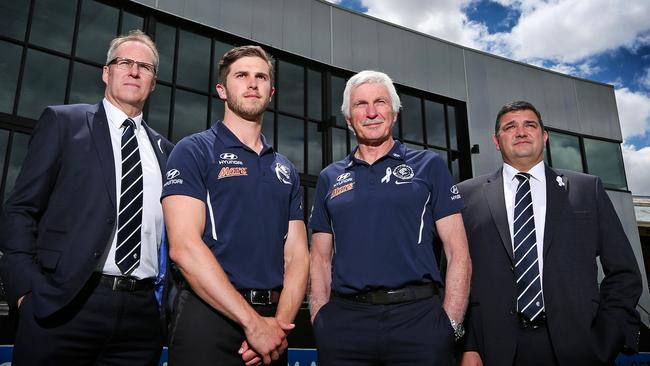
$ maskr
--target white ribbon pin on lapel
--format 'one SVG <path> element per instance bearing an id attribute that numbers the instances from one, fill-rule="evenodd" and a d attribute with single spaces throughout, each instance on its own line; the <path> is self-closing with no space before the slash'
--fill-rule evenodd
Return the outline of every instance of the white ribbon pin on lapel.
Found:
<path id="1" fill-rule="evenodd" d="M 564 187 L 565 185 L 565 184 L 561 176 L 557 176 L 556 179 L 557 182 L 560 187 Z"/>
<path id="2" fill-rule="evenodd" d="M 390 167 L 387 167 L 386 170 L 386 175 L 381 179 L 381 183 L 389 183 L 391 178 L 392 170 Z"/>

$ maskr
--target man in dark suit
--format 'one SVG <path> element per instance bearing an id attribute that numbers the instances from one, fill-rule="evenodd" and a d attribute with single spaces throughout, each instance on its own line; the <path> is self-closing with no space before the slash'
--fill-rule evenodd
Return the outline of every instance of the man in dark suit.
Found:
<path id="1" fill-rule="evenodd" d="M 548 167 L 543 161 L 544 146 L 548 138 L 539 112 L 528 102 L 511 102 L 498 112 L 493 140 L 504 161 L 504 166 L 495 173 L 468 180 L 458 185 L 466 206 L 462 212 L 474 267 L 468 312 L 466 319 L 467 335 L 461 365 L 612 365 L 619 351 L 637 349 L 640 316 L 635 309 L 642 290 L 640 274 L 630 245 L 612 205 L 598 177 Z M 597 260 L 599 257 L 605 276 L 599 288 Z"/>
<path id="2" fill-rule="evenodd" d="M 5 205 L 0 248 L 4 253 L 0 267 L 10 304 L 18 307 L 19 320 L 14 349 L 14 365 L 157 365 L 162 345 L 162 331 L 154 287 L 161 282 L 160 264 L 165 263 L 166 251 L 158 249 L 163 230 L 162 211 L 159 201 L 166 158 L 172 147 L 171 143 L 149 128 L 142 120 L 142 107 L 155 86 L 158 55 L 154 42 L 140 30 L 112 40 L 102 75 L 105 85 L 105 98 L 99 104 L 51 106 L 45 109 L 31 137 L 29 149 L 14 189 Z"/>

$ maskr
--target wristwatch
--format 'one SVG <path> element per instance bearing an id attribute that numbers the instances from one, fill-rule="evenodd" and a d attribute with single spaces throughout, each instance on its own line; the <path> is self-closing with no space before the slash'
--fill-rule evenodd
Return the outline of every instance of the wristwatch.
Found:
<path id="1" fill-rule="evenodd" d="M 450 318 L 450 322 L 452 327 L 454 331 L 454 335 L 455 341 L 457 341 L 461 339 L 464 335 L 465 334 L 465 330 L 462 322 L 460 323 Z"/>

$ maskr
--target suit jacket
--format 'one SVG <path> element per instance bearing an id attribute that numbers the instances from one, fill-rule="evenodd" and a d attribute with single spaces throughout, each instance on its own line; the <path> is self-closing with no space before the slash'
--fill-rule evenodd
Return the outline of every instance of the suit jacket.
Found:
<path id="1" fill-rule="evenodd" d="M 543 287 L 548 328 L 552 345 L 560 365 L 611 365 L 616 355 L 625 348 L 637 349 L 640 322 L 638 313 L 635 309 L 642 290 L 642 283 L 635 257 L 621 224 L 599 178 L 577 172 L 553 169 L 545 166 L 547 203 L 543 248 Z M 466 207 L 462 212 L 468 237 L 473 269 L 469 307 L 466 319 L 467 333 L 465 350 L 479 351 L 485 365 L 513 365 L 518 329 L 516 310 L 516 288 L 512 247 L 505 205 L 502 172 L 501 168 L 496 173 L 479 177 L 463 182 L 458 185 Z M 605 275 L 599 287 L 597 280 L 598 270 L 596 261 L 599 256 Z"/>
<path id="2" fill-rule="evenodd" d="M 97 268 L 117 221 L 115 168 L 108 123 L 103 103 L 94 105 L 66 105 L 49 107 L 45 109 L 31 137 L 28 151 L 14 189 L 5 205 L 1 229 L 0 249 L 5 253 L 0 261 L 0 274 L 4 282 L 9 303 L 15 306 L 19 297 L 30 292 L 36 318 L 45 318 L 55 313 L 71 301 Z M 159 164 L 163 178 L 167 157 L 174 145 L 143 123 Z"/>

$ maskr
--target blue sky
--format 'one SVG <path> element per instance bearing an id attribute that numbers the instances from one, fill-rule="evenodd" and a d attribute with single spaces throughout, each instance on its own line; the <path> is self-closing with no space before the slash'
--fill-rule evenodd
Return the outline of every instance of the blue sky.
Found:
<path id="1" fill-rule="evenodd" d="M 650 196 L 650 0 L 630 0 L 623 2 L 616 0 L 355 0 L 327 0 L 346 8 L 462 45 L 571 75 L 614 85 L 624 141 L 622 147 L 629 187 L 633 194 Z"/>

